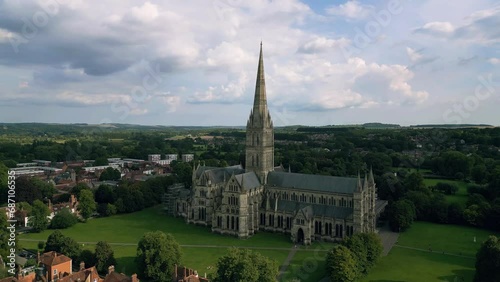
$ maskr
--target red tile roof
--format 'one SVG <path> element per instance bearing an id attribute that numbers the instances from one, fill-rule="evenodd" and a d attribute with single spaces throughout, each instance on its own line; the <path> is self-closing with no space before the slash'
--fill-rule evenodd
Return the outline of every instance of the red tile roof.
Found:
<path id="1" fill-rule="evenodd" d="M 62 254 L 59 254 L 54 251 L 49 251 L 51 252 L 47 252 L 41 255 L 41 259 L 40 259 L 43 264 L 51 266 L 58 265 L 72 260 L 68 257 Z"/>

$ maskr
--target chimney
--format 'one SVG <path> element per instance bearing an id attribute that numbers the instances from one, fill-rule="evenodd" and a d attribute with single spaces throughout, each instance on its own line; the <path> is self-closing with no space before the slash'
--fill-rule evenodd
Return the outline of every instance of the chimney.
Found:
<path id="1" fill-rule="evenodd" d="M 112 265 L 108 267 L 108 274 L 111 274 L 114 270 L 114 265 Z"/>
<path id="2" fill-rule="evenodd" d="M 85 268 L 85 262 L 82 261 L 80 264 L 80 271 L 83 271 Z"/>
<path id="3" fill-rule="evenodd" d="M 137 273 L 136 275 L 135 273 L 131 275 L 131 278 L 132 282 L 138 282 L 139 280 L 137 278 Z"/>
<path id="4" fill-rule="evenodd" d="M 41 262 L 40 253 L 38 250 L 37 255 L 37 264 Z"/>
<path id="5" fill-rule="evenodd" d="M 57 252 L 53 251 L 53 257 L 57 257 Z"/>

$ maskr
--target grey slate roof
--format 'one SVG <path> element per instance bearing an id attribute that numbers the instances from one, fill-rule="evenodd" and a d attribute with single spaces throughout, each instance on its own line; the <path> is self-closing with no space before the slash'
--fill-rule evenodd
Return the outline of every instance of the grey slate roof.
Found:
<path id="1" fill-rule="evenodd" d="M 333 192 L 351 194 L 356 190 L 358 178 L 339 177 L 320 175 L 280 172 L 269 172 L 267 180 L 267 184 L 271 186 L 275 186 L 294 189 L 308 190 L 326 192 Z M 363 180 L 361 180 L 363 185 Z"/>
<path id="2" fill-rule="evenodd" d="M 259 180 L 255 173 L 256 172 L 248 172 L 243 174 L 235 175 L 235 177 L 236 179 L 240 185 L 243 183 L 243 188 L 246 189 L 250 189 L 260 187 L 261 185 Z"/>
<path id="3" fill-rule="evenodd" d="M 344 219 L 348 217 L 352 214 L 353 210 L 352 208 L 345 207 L 341 207 L 328 205 L 314 204 L 299 202 L 284 200 L 278 200 L 278 205 L 277 209 L 282 211 L 289 212 L 293 212 L 304 209 L 306 213 L 309 218 L 313 216 L 323 216 L 333 218 Z M 274 210 L 275 202 L 270 200 L 271 208 Z"/>
<path id="4" fill-rule="evenodd" d="M 208 177 L 214 184 L 224 182 L 224 179 L 229 179 L 229 178 L 233 173 L 236 175 L 241 174 L 245 172 L 241 165 L 236 165 L 238 166 L 220 167 L 212 167 L 202 166 L 198 167 L 195 173 L 196 173 L 196 177 L 199 178 L 202 174 L 206 174 Z"/>

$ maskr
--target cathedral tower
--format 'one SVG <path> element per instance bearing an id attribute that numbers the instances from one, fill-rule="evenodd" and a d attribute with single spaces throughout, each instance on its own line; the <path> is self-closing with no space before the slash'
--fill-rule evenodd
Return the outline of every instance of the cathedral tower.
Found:
<path id="1" fill-rule="evenodd" d="M 267 182 L 267 176 L 268 172 L 272 171 L 274 167 L 274 141 L 273 124 L 267 105 L 264 70 L 262 48 L 262 44 L 261 42 L 257 75 L 253 109 L 252 109 L 247 123 L 246 132 L 246 158 L 245 169 L 248 171 L 254 171 L 263 185 Z"/>

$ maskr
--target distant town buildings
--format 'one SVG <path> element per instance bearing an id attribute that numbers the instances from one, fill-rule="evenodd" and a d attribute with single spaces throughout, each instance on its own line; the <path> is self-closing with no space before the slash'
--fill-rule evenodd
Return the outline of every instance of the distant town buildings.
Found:
<path id="1" fill-rule="evenodd" d="M 129 276 L 114 271 L 114 266 L 112 265 L 108 267 L 108 273 L 104 276 L 99 275 L 95 267 L 86 268 L 84 262 L 79 263 L 79 268 L 74 267 L 72 259 L 63 254 L 52 251 L 37 256 L 37 265 L 25 269 L 19 268 L 17 272 L 16 276 L 8 277 L 0 280 L 0 282 L 77 282 L 77 281 L 84 282 L 140 282 L 136 274 Z M 77 271 L 73 271 L 73 269 L 78 269 Z M 203 282 L 207 280 L 199 280 Z"/>
<path id="2" fill-rule="evenodd" d="M 190 162 L 194 160 L 194 154 L 182 154 L 182 161 L 185 162 Z"/>

